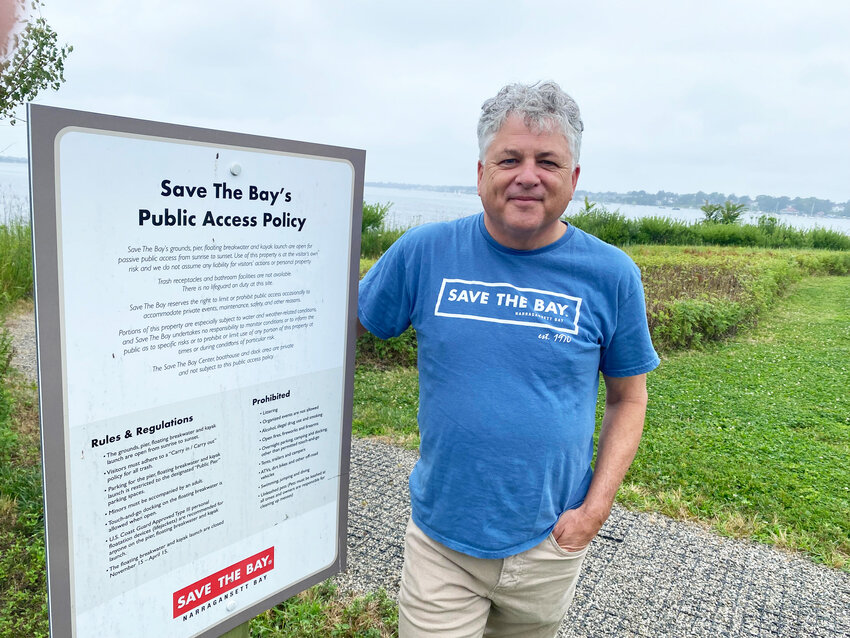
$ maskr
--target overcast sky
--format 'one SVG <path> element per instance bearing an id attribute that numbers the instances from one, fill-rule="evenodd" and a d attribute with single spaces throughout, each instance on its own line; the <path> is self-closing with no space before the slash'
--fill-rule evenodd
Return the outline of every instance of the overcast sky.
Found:
<path id="1" fill-rule="evenodd" d="M 464 2 L 220 0 L 85 0 L 49 0 L 42 12 L 64 41 L 73 44 L 62 89 L 40 95 L 39 103 L 104 113 L 367 149 L 367 181 L 473 185 L 477 155 L 475 128 L 481 103 L 507 82 L 554 79 L 579 102 L 585 123 L 579 187 L 588 190 L 631 190 L 816 196 L 844 202 L 850 199 L 850 4 L 847 0 L 739 1 L 541 2 L 508 1 Z M 1 123 L 0 145 L 5 155 L 26 156 L 26 126 Z"/>

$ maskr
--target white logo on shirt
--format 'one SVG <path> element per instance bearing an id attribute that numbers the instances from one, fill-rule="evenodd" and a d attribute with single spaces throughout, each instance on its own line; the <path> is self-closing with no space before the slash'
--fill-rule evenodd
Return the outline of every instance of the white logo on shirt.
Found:
<path id="1" fill-rule="evenodd" d="M 457 318 L 550 329 L 577 335 L 582 299 L 561 293 L 530 288 L 522 288 L 506 283 L 485 282 L 443 278 L 435 310 L 436 316 Z"/>

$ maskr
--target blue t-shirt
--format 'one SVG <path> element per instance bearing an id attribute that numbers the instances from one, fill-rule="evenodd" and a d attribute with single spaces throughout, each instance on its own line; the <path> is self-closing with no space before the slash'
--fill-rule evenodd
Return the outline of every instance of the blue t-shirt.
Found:
<path id="1" fill-rule="evenodd" d="M 412 324 L 418 339 L 420 457 L 409 479 L 414 522 L 429 536 L 454 550 L 481 558 L 503 558 L 535 546 L 550 533 L 561 513 L 582 503 L 590 484 L 599 372 L 619 378 L 651 371 L 660 363 L 650 341 L 639 269 L 625 253 L 569 225 L 560 240 L 537 250 L 519 251 L 498 244 L 485 228 L 483 213 L 451 222 L 419 226 L 406 232 L 369 271 L 360 284 L 359 317 L 364 327 L 381 339 L 397 335 Z"/>

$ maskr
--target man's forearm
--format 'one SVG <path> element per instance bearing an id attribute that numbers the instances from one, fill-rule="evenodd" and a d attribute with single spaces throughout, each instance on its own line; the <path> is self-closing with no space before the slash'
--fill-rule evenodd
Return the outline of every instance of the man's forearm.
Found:
<path id="1" fill-rule="evenodd" d="M 597 460 L 593 478 L 583 504 L 578 508 L 564 512 L 556 523 L 553 533 L 556 541 L 566 550 L 573 551 L 583 548 L 591 541 L 608 517 L 618 489 L 636 453 L 643 429 L 647 399 L 644 374 L 633 377 L 619 378 L 606 377 L 606 406 L 598 444 Z"/>
<path id="2" fill-rule="evenodd" d="M 636 454 L 643 430 L 647 400 L 644 384 L 642 390 L 634 391 L 624 395 L 613 397 L 614 401 L 607 401 L 599 438 L 596 464 L 593 478 L 583 505 L 588 513 L 604 522 L 608 516 L 621 483 Z"/>

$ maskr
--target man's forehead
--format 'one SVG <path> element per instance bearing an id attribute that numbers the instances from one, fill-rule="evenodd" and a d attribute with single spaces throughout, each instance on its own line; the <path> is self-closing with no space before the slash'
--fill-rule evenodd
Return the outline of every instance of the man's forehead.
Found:
<path id="1" fill-rule="evenodd" d="M 531 117 L 515 112 L 509 112 L 502 123 L 500 130 L 506 126 L 523 126 L 536 134 L 544 134 L 554 132 L 560 132 L 558 121 L 553 115 L 549 116 Z"/>
<path id="2" fill-rule="evenodd" d="M 536 156 L 545 155 L 569 155 L 570 153 L 568 141 L 564 135 L 558 132 L 536 132 L 529 129 L 524 132 L 520 130 L 506 130 L 502 128 L 492 141 L 489 150 L 494 152 L 512 155 L 524 154 L 531 149 Z"/>
<path id="3" fill-rule="evenodd" d="M 566 139 L 557 122 L 552 119 L 548 118 L 538 121 L 533 119 L 523 118 L 517 114 L 511 113 L 505 119 L 502 123 L 499 129 L 495 132 L 495 136 L 511 134 L 523 134 L 530 133 L 536 136 L 546 136 L 550 135 Z"/>

